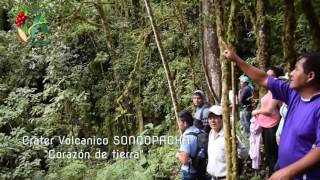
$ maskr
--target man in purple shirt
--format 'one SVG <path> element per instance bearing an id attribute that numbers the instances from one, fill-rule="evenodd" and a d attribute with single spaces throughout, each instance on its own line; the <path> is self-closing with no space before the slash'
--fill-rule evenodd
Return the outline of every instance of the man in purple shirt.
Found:
<path id="1" fill-rule="evenodd" d="M 264 72 L 254 67 L 249 65 L 239 57 L 236 53 L 229 49 L 224 50 L 224 56 L 228 59 L 234 62 L 255 82 L 269 89 L 272 93 L 274 98 L 285 102 L 289 107 L 284 126 L 279 148 L 279 162 L 280 170 L 274 173 L 268 180 L 280 180 L 301 179 L 304 175 L 308 180 L 315 179 L 320 180 L 320 53 L 311 54 L 303 57 L 297 62 L 295 68 L 290 74 L 290 82 L 284 82 L 270 77 Z"/>

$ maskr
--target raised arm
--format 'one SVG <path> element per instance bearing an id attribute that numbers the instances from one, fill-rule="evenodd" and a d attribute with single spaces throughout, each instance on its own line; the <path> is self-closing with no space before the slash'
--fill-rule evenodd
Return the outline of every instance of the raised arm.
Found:
<path id="1" fill-rule="evenodd" d="M 225 49 L 223 54 L 224 56 L 225 57 L 231 61 L 235 62 L 246 75 L 253 81 L 258 84 L 262 86 L 267 87 L 267 83 L 268 75 L 263 71 L 257 68 L 250 65 L 243 60 L 233 51 L 229 49 Z"/>

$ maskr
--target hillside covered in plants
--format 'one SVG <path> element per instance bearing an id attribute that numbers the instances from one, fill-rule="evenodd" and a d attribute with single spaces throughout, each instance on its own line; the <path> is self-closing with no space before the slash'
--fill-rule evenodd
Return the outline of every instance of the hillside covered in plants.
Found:
<path id="1" fill-rule="evenodd" d="M 171 136 L 176 137 L 180 135 L 176 120 L 175 112 L 185 109 L 192 111 L 191 93 L 198 88 L 204 90 L 208 97 L 207 101 L 212 104 L 220 102 L 222 96 L 220 59 L 223 48 L 220 39 L 224 39 L 226 43 L 232 47 L 248 62 L 263 69 L 272 65 L 282 67 L 288 72 L 294 65 L 297 59 L 306 52 L 315 52 L 320 50 L 320 0 L 279 1 L 275 0 L 238 0 L 234 9 L 232 0 L 221 1 L 215 0 L 149 0 L 157 33 L 160 38 L 164 57 L 160 54 L 144 0 L 1 0 L 0 6 L 0 179 L 61 179 L 78 180 L 127 179 L 135 180 L 146 179 L 179 179 L 180 163 L 176 160 L 175 155 L 179 148 L 179 144 L 119 144 L 111 143 L 115 136 Z M 39 28 L 34 30 L 35 24 L 26 24 L 27 43 L 17 37 L 17 17 L 20 11 L 35 11 L 42 15 L 37 21 Z M 99 151 L 109 153 L 105 158 L 49 158 L 49 150 L 57 152 L 87 152 L 94 154 Z M 89 144 L 59 143 L 58 137 L 73 138 L 109 138 L 110 144 Z M 244 163 L 241 179 L 259 178 L 265 175 L 265 168 L 258 172 L 252 172 L 249 160 Z M 115 158 L 111 155 L 113 151 L 124 152 L 139 152 L 139 158 Z M 49 143 L 39 143 L 35 141 L 41 137 L 55 140 Z M 177 100 L 175 105 L 170 91 L 169 80 Z M 243 73 L 239 70 L 235 69 L 236 80 Z M 165 59 L 169 75 L 164 65 Z M 29 142 L 34 138 L 35 143 L 24 143 Z M 219 62 L 216 67 L 213 62 Z"/>

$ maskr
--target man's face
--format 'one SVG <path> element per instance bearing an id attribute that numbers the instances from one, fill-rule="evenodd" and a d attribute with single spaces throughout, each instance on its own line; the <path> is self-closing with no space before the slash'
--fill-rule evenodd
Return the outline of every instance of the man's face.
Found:
<path id="1" fill-rule="evenodd" d="M 222 116 L 214 115 L 215 114 L 210 114 L 208 118 L 210 127 L 217 133 L 220 131 L 223 125 L 222 120 Z"/>
<path id="2" fill-rule="evenodd" d="M 186 121 L 182 121 L 180 118 L 179 125 L 180 129 L 184 132 L 188 127 L 188 125 Z"/>
<path id="3" fill-rule="evenodd" d="M 305 59 L 303 58 L 296 63 L 295 68 L 293 71 L 292 70 L 289 77 L 290 81 L 290 88 L 295 89 L 300 89 L 304 87 L 308 84 L 308 76 L 304 71 L 303 65 L 305 61 Z"/>
<path id="4" fill-rule="evenodd" d="M 194 106 L 199 107 L 201 107 L 203 105 L 203 101 L 202 96 L 194 95 L 193 94 L 192 98 Z"/>
<path id="5" fill-rule="evenodd" d="M 241 80 L 240 81 L 240 88 L 242 88 L 246 86 L 247 85 L 245 81 Z"/>
<path id="6" fill-rule="evenodd" d="M 273 70 L 269 70 L 266 72 L 268 75 L 269 76 L 276 77 L 276 76 Z"/>

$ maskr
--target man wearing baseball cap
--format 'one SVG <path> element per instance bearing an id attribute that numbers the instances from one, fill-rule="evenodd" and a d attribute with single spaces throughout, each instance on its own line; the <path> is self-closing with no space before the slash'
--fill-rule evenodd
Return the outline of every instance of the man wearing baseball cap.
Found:
<path id="1" fill-rule="evenodd" d="M 208 160 L 207 171 L 210 176 L 215 180 L 222 180 L 226 179 L 226 164 L 225 143 L 223 126 L 222 115 L 222 107 L 218 105 L 214 105 L 209 108 L 208 112 L 208 119 L 211 130 L 209 134 L 208 155 Z"/>
<path id="2" fill-rule="evenodd" d="M 214 105 L 209 108 L 208 112 L 208 121 L 211 128 L 211 130 L 209 134 L 208 153 L 208 161 L 207 170 L 208 174 L 212 177 L 213 180 L 225 180 L 226 178 L 226 159 L 225 142 L 223 124 L 222 118 L 223 110 L 221 106 L 219 105 Z M 244 158 L 247 154 L 247 153 L 244 146 L 237 137 L 238 145 L 238 155 L 240 159 Z"/>

